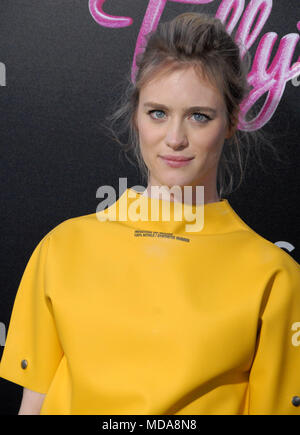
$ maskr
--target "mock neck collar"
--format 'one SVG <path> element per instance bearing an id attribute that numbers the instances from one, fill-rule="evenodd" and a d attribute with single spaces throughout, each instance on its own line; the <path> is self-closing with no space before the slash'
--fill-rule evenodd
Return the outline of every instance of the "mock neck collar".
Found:
<path id="1" fill-rule="evenodd" d="M 230 232 L 248 228 L 235 212 L 227 199 L 223 199 L 217 202 L 212 202 L 198 205 L 194 204 L 184 204 L 144 195 L 145 192 L 138 192 L 132 188 L 127 188 L 115 203 L 117 220 L 122 222 L 125 225 L 137 229 L 156 231 L 204 235 Z"/>

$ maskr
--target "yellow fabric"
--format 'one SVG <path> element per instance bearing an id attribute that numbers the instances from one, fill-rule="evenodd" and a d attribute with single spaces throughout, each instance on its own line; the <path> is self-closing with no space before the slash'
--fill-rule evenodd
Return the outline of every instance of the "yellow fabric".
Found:
<path id="1" fill-rule="evenodd" d="M 235 212 L 227 200 L 204 204 L 204 228 L 196 233 L 186 231 L 187 217 L 177 222 L 172 215 L 170 221 L 137 221 L 131 218 L 126 221 L 100 221 L 95 213 L 68 219 L 51 230 L 38 244 L 28 262 L 15 299 L 0 368 L 1 377 L 37 392 L 47 393 L 40 414 L 288 414 L 300 415 L 300 408 L 292 404 L 292 396 L 300 396 L 300 338 L 294 325 L 300 321 L 300 265 L 283 250 L 253 231 Z M 127 194 L 133 189 L 127 189 L 109 209 L 98 213 L 102 216 L 115 206 L 117 211 L 125 198 L 128 205 L 151 206 L 151 199 L 140 194 L 131 199 Z M 21 368 L 21 360 L 27 360 L 27 368 Z M 166 200 L 156 199 L 152 202 L 161 205 Z M 198 210 L 203 206 L 192 206 L 191 211 Z"/>

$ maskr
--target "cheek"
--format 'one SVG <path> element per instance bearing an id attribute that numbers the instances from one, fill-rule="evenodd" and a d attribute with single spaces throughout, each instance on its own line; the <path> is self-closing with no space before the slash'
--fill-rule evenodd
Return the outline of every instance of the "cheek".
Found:
<path id="1" fill-rule="evenodd" d="M 217 152 L 218 149 L 223 145 L 225 137 L 225 130 L 223 126 L 217 126 L 217 127 L 212 125 L 210 128 L 205 129 L 202 134 L 198 132 L 196 143 L 198 142 L 201 148 L 207 150 L 205 151 L 213 150 Z"/>
<path id="2" fill-rule="evenodd" d="M 146 123 L 143 124 L 139 130 L 139 140 L 141 151 L 145 154 L 149 155 L 150 156 L 155 153 L 156 153 L 159 148 L 160 144 L 162 143 L 162 139 L 157 130 L 150 125 Z"/>

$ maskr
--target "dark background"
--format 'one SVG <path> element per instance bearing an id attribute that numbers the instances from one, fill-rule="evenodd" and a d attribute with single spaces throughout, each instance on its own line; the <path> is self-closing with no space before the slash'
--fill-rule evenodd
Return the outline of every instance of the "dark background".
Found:
<path id="1" fill-rule="evenodd" d="M 119 177 L 127 177 L 128 188 L 142 182 L 137 168 L 120 156 L 119 149 L 105 133 L 100 124 L 119 94 L 125 76 L 131 68 L 137 38 L 149 0 L 107 0 L 102 8 L 107 14 L 133 17 L 133 25 L 114 29 L 100 26 L 91 16 L 87 0 L 0 0 L 0 61 L 6 66 L 6 86 L 0 87 L 0 184 L 1 239 L 0 262 L 0 321 L 7 330 L 15 296 L 27 262 L 38 242 L 53 228 L 66 219 L 95 212 L 100 200 L 96 198 L 96 189 L 102 185 L 113 185 L 118 193 Z M 299 181 L 299 131 L 300 119 L 299 102 L 300 86 L 295 86 L 289 81 L 274 116 L 264 128 L 275 136 L 273 143 L 284 152 L 291 163 L 287 166 L 265 158 L 268 174 L 255 166 L 241 187 L 228 198 L 232 207 L 251 228 L 273 243 L 283 241 L 292 245 L 292 250 L 287 252 L 298 262 L 300 258 L 298 189 Z M 278 33 L 271 60 L 276 52 L 281 38 L 288 33 L 299 33 L 296 26 L 300 16 L 299 0 L 274 1 L 271 15 L 250 52 L 254 56 L 260 38 L 267 32 Z M 21 399 L 22 387 L 0 378 L 0 414 L 17 414 Z M 206 5 L 194 5 L 168 1 L 160 21 L 165 21 L 185 11 L 216 13 L 221 1 L 216 1 Z M 298 45 L 292 62 L 299 57 Z M 4 343 L 0 344 L 1 357 Z"/>

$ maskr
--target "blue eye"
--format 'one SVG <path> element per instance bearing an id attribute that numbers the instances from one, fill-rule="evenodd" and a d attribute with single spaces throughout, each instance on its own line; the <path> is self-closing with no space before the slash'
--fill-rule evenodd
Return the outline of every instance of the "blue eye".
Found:
<path id="1" fill-rule="evenodd" d="M 201 123 L 205 123 L 212 119 L 207 115 L 203 114 L 199 112 L 196 112 L 191 115 L 199 115 L 201 116 L 203 120 L 196 120 L 196 122 Z M 154 117 L 154 119 L 151 115 L 156 112 L 164 113 L 164 111 L 155 109 L 157 110 L 151 110 L 147 112 L 151 117 L 151 118 L 155 120 L 159 119 L 163 119 L 163 117 Z"/>
<path id="2" fill-rule="evenodd" d="M 204 114 L 197 112 L 196 112 L 192 115 L 200 115 L 200 116 L 205 118 L 206 119 L 202 122 L 206 122 L 211 119 L 210 117 Z M 199 121 L 198 121 L 196 122 L 201 122 Z"/>
<path id="3" fill-rule="evenodd" d="M 164 113 L 163 111 L 159 110 L 151 110 L 147 112 L 149 113 L 147 114 L 151 114 L 155 112 L 159 112 Z M 155 119 L 162 119 L 160 118 L 152 118 Z"/>

